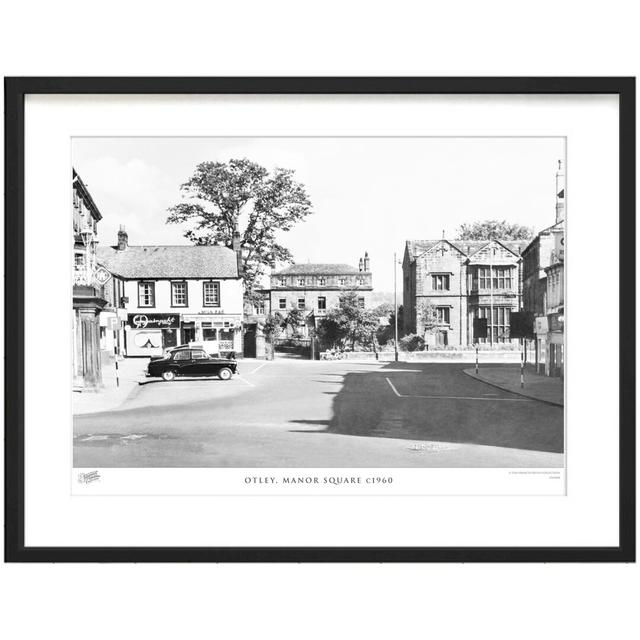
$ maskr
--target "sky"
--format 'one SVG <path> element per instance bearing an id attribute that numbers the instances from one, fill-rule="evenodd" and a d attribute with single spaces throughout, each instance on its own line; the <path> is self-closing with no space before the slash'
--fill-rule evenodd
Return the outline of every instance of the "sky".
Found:
<path id="1" fill-rule="evenodd" d="M 555 222 L 555 176 L 559 160 L 565 157 L 565 138 L 426 138 L 113 138 L 73 138 L 72 161 L 103 216 L 98 226 L 98 239 L 102 245 L 115 244 L 119 225 L 124 225 L 129 235 L 129 244 L 190 244 L 182 235 L 186 227 L 166 224 L 167 208 L 181 201 L 180 188 L 200 162 L 248 158 L 270 170 L 281 167 L 295 170 L 295 179 L 305 184 L 314 212 L 279 239 L 292 251 L 296 262 L 332 262 L 356 265 L 366 250 L 371 258 L 374 291 L 393 292 L 394 251 L 401 260 L 406 240 L 447 238 L 453 240 L 460 224 L 487 219 L 498 219 L 533 227 L 537 232 Z"/>

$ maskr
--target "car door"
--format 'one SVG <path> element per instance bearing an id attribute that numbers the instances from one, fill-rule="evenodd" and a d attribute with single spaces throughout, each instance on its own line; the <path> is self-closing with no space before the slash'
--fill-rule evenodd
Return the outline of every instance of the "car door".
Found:
<path id="1" fill-rule="evenodd" d="M 182 349 L 175 351 L 172 355 L 172 361 L 177 375 L 192 375 L 190 371 L 193 363 L 191 355 L 191 350 L 187 349 Z"/>
<path id="2" fill-rule="evenodd" d="M 202 349 L 191 349 L 191 363 L 190 367 L 191 375 L 215 375 L 216 371 L 211 366 L 212 362 L 207 353 Z"/>

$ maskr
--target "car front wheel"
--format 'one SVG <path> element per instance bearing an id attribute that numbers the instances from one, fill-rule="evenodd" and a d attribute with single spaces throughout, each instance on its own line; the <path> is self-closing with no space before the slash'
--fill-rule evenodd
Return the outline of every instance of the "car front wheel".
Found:
<path id="1" fill-rule="evenodd" d="M 232 372 L 230 368 L 224 367 L 218 372 L 218 377 L 222 380 L 230 380 L 232 376 Z"/>
<path id="2" fill-rule="evenodd" d="M 172 381 L 176 378 L 175 373 L 173 370 L 167 370 L 162 373 L 162 376 L 163 380 L 168 381 Z"/>

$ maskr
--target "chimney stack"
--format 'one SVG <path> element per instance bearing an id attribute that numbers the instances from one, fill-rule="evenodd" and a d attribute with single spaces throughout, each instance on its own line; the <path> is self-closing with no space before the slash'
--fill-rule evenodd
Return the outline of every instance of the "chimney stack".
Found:
<path id="1" fill-rule="evenodd" d="M 365 251 L 364 260 L 364 271 L 366 272 L 370 271 L 370 260 L 368 254 L 369 253 Z"/>
<path id="2" fill-rule="evenodd" d="M 118 251 L 125 251 L 128 247 L 128 235 L 125 229 L 124 225 L 120 225 L 119 230 L 117 236 L 117 247 Z"/>

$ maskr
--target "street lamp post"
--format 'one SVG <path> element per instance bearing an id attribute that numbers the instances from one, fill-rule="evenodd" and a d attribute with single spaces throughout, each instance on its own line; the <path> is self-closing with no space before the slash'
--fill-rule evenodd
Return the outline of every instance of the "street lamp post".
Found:
<path id="1" fill-rule="evenodd" d="M 397 257 L 394 251 L 394 317 L 394 329 L 395 333 L 394 346 L 394 358 L 397 363 L 398 360 L 398 315 L 397 292 Z"/>
<path id="2" fill-rule="evenodd" d="M 91 247 L 94 237 L 93 229 L 86 227 L 81 230 L 80 234 L 85 250 L 85 271 L 86 285 L 90 285 L 92 282 L 92 278 L 93 266 L 91 262 Z"/>

